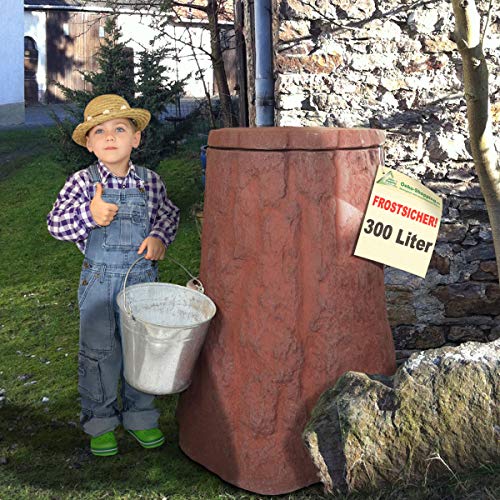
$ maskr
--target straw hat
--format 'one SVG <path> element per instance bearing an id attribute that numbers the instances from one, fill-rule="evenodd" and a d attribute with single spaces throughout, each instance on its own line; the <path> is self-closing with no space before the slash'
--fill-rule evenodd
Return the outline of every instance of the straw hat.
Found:
<path id="1" fill-rule="evenodd" d="M 142 131 L 149 123 L 151 116 L 149 111 L 139 108 L 131 108 L 127 101 L 120 96 L 113 94 L 105 94 L 92 99 L 87 105 L 84 111 L 84 121 L 77 126 L 72 135 L 73 140 L 78 144 L 84 147 L 86 146 L 86 135 L 92 128 L 106 121 L 121 118 L 128 118 L 134 121 L 138 130 Z"/>

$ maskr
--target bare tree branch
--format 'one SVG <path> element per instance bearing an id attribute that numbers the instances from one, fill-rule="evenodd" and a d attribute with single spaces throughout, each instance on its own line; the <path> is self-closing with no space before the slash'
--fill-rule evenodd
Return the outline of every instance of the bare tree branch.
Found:
<path id="1" fill-rule="evenodd" d="M 490 0 L 488 10 L 486 19 L 485 23 L 481 37 L 481 44 L 483 43 L 484 39 L 487 34 L 487 32 L 491 18 L 491 14 L 492 10 L 493 0 Z"/>
<path id="2" fill-rule="evenodd" d="M 478 175 L 482 191 L 486 204 L 491 226 L 497 262 L 498 273 L 500 281 L 500 172 L 497 155 L 495 149 L 492 127 L 492 118 L 488 86 L 489 74 L 483 49 L 480 25 L 480 17 L 474 0 L 452 0 L 453 9 L 456 21 L 455 35 L 457 46 L 462 58 L 463 68 L 464 89 L 467 105 L 467 114 L 471 147 L 476 171 Z"/>

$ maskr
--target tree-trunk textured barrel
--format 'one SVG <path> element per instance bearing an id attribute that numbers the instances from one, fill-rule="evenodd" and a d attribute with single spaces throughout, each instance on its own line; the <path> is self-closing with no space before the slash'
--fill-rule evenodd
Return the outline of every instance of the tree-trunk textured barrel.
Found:
<path id="1" fill-rule="evenodd" d="M 384 132 L 369 129 L 283 128 L 224 129 L 212 132 L 209 137 L 200 276 L 208 294 L 216 303 L 218 312 L 212 323 L 189 389 L 181 395 L 178 408 L 181 448 L 187 455 L 230 483 L 259 494 L 281 494 L 318 482 L 318 474 L 300 436 L 322 391 L 332 386 L 345 371 L 391 374 L 395 371 L 395 352 L 386 312 L 382 265 L 352 256 L 377 168 Z"/>

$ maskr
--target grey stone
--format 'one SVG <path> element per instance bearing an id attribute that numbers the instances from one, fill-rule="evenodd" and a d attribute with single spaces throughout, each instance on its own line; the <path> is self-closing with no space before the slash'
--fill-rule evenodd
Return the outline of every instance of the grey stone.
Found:
<path id="1" fill-rule="evenodd" d="M 429 267 L 435 269 L 442 275 L 450 273 L 450 259 L 447 257 L 443 257 L 438 254 L 434 252 L 430 262 Z"/>
<path id="2" fill-rule="evenodd" d="M 478 283 L 474 283 L 468 282 L 443 286 L 439 286 L 432 291 L 432 295 L 438 298 L 445 306 L 445 311 L 447 316 L 454 317 L 466 316 L 471 314 L 496 315 L 500 313 L 500 289 L 498 284 Z"/>
<path id="3" fill-rule="evenodd" d="M 483 241 L 492 242 L 493 240 L 491 228 L 487 228 L 481 227 L 479 230 L 479 236 Z"/>
<path id="4" fill-rule="evenodd" d="M 432 326 L 428 327 L 422 326 L 400 326 L 394 329 L 394 339 L 396 348 L 401 350 L 416 349 L 421 350 L 444 345 L 446 341 L 445 330 L 444 326 Z"/>
<path id="5" fill-rule="evenodd" d="M 279 3 L 280 17 L 287 19 L 318 19 L 319 16 L 315 13 L 313 8 L 304 3 L 299 0 L 283 0 Z"/>
<path id="6" fill-rule="evenodd" d="M 434 347 L 438 347 L 444 345 L 446 341 L 445 334 L 445 328 L 438 326 L 426 326 L 420 333 L 416 338 L 415 341 L 414 347 L 418 349 L 428 349 Z"/>
<path id="7" fill-rule="evenodd" d="M 500 458 L 500 441 L 496 435 L 500 418 L 500 379 L 498 375 L 500 367 L 500 341 L 489 343 L 465 343 L 458 347 L 445 347 L 413 354 L 410 359 L 400 366 L 393 377 L 348 372 L 337 381 L 336 385 L 321 396 L 303 433 L 304 440 L 327 492 L 338 490 L 345 492 L 376 490 L 390 485 L 406 483 L 417 484 L 435 478 L 476 468 L 478 464 L 496 463 Z"/>
<path id="8" fill-rule="evenodd" d="M 448 317 L 442 319 L 441 324 L 446 325 L 461 325 L 459 326 L 468 325 L 480 325 L 487 326 L 491 327 L 494 320 L 489 316 L 475 315 L 473 316 L 465 316 L 456 318 Z"/>
<path id="9" fill-rule="evenodd" d="M 351 57 L 350 64 L 351 68 L 357 71 L 370 71 L 375 65 L 383 69 L 389 69 L 393 68 L 397 58 L 396 54 L 386 53 L 375 53 L 371 54 L 357 54 Z"/>
<path id="10" fill-rule="evenodd" d="M 459 208 L 461 217 L 464 219 L 469 220 L 469 222 L 477 221 L 479 223 L 489 223 L 489 221 L 485 203 L 484 200 L 459 200 L 458 208 Z"/>
<path id="11" fill-rule="evenodd" d="M 487 341 L 487 332 L 479 326 L 465 325 L 467 326 L 451 326 L 448 336 L 448 340 L 453 342 L 476 341 Z"/>
<path id="12" fill-rule="evenodd" d="M 310 22 L 302 20 L 290 20 L 288 21 L 281 21 L 279 28 L 279 38 L 281 42 L 286 42 L 295 41 L 302 38 L 310 35 Z"/>
<path id="13" fill-rule="evenodd" d="M 496 261 L 492 260 L 493 261 L 485 261 L 480 263 L 480 270 L 486 273 L 488 273 L 492 275 L 496 278 L 498 278 L 498 269 Z"/>
<path id="14" fill-rule="evenodd" d="M 483 200 L 483 195 L 479 183 L 475 182 L 468 182 L 454 187 L 453 194 L 462 198 L 470 198 L 479 200 Z"/>
<path id="15" fill-rule="evenodd" d="M 430 189 L 441 194 L 452 195 L 462 198 L 470 198 L 475 199 L 477 205 L 482 208 L 482 193 L 478 183 L 459 183 L 461 184 L 445 181 L 434 181 L 432 180 L 425 183 Z M 467 199 L 464 204 L 469 202 Z"/>
<path id="16" fill-rule="evenodd" d="M 392 285 L 393 290 L 397 289 L 404 290 L 416 290 L 422 285 L 423 279 L 416 276 L 399 270 L 391 267 L 386 267 L 384 272 L 385 280 L 385 285 Z"/>
<path id="17" fill-rule="evenodd" d="M 439 230 L 438 241 L 454 242 L 461 242 L 465 238 L 467 231 L 467 227 L 463 223 L 459 222 L 453 224 L 441 223 Z"/>
<path id="18" fill-rule="evenodd" d="M 374 0 L 337 0 L 335 4 L 338 10 L 342 11 L 344 15 L 351 19 L 361 20 L 369 18 L 373 14 L 375 10 L 375 4 Z"/>
<path id="19" fill-rule="evenodd" d="M 441 34 L 437 36 L 426 37 L 423 42 L 424 46 L 426 52 L 435 53 L 452 52 L 457 49 L 456 43 L 449 38 L 446 34 Z"/>
<path id="20" fill-rule="evenodd" d="M 406 350 L 415 345 L 414 344 L 413 340 L 417 333 L 417 327 L 413 326 L 404 325 L 402 326 L 397 326 L 393 331 L 393 335 L 396 351 L 401 350 Z"/>
<path id="21" fill-rule="evenodd" d="M 367 44 L 366 40 L 370 40 L 369 45 L 377 46 L 377 41 L 383 41 L 387 44 L 391 43 L 391 41 L 400 42 L 402 37 L 402 31 L 398 24 L 389 19 L 375 19 L 367 23 L 363 23 L 359 28 L 354 31 L 347 31 L 340 35 L 340 38 L 345 38 L 347 43 L 351 41 Z"/>
<path id="22" fill-rule="evenodd" d="M 431 159 L 437 161 L 443 161 L 451 159 L 454 160 L 468 160 L 472 158 L 466 148 L 465 141 L 465 137 L 461 134 L 453 133 L 448 135 L 438 134 L 430 138 L 427 147 Z"/>
<path id="23" fill-rule="evenodd" d="M 387 310 L 389 323 L 392 325 L 409 324 L 413 324 L 416 320 L 416 313 L 415 309 L 411 303 L 412 292 L 405 290 L 398 290 L 397 288 L 393 289 L 389 286 L 386 291 Z"/>
<path id="24" fill-rule="evenodd" d="M 490 341 L 494 341 L 500 338 L 500 328 L 495 328 L 494 330 L 493 328 L 488 336 L 488 340 Z"/>
<path id="25" fill-rule="evenodd" d="M 469 249 L 465 253 L 465 257 L 468 262 L 479 260 L 483 261 L 486 260 L 490 260 L 495 258 L 495 253 L 493 244 L 488 244 L 480 244 L 473 248 Z"/>
<path id="26" fill-rule="evenodd" d="M 305 98 L 304 94 L 298 93 L 292 94 L 282 94 L 277 102 L 277 107 L 284 110 L 301 109 L 302 103 Z"/>
<path id="27" fill-rule="evenodd" d="M 400 365 L 414 354 L 421 351 L 417 350 L 403 349 L 396 349 L 396 361 L 398 365 Z"/>
<path id="28" fill-rule="evenodd" d="M 426 322 L 427 322 L 434 318 L 435 319 L 441 316 L 442 312 L 444 309 L 442 304 L 440 300 L 434 296 L 428 293 L 425 287 L 421 287 L 417 292 L 414 297 L 414 304 L 416 308 L 418 315 L 419 320 L 421 323 L 424 317 Z"/>
<path id="29" fill-rule="evenodd" d="M 457 180 L 466 182 L 476 178 L 476 176 L 473 169 L 468 169 L 457 167 L 459 168 L 451 168 L 448 170 L 447 177 L 451 180 Z"/>
<path id="30" fill-rule="evenodd" d="M 470 276 L 473 280 L 486 281 L 498 281 L 498 269 L 495 261 L 484 261 L 480 263 L 478 271 L 477 271 Z"/>
<path id="31" fill-rule="evenodd" d="M 391 109 L 391 110 L 398 106 L 398 101 L 395 97 L 394 94 L 389 91 L 387 91 L 382 95 L 381 100 L 382 104 L 383 104 Z"/>
<path id="32" fill-rule="evenodd" d="M 462 245 L 465 247 L 468 247 L 475 246 L 478 244 L 478 240 L 471 235 L 469 235 L 462 241 Z"/>
<path id="33" fill-rule="evenodd" d="M 439 19 L 439 14 L 437 10 L 433 9 L 417 8 L 410 13 L 408 17 L 407 22 L 411 29 L 419 33 L 425 34 L 429 34 L 433 32 L 436 25 Z"/>

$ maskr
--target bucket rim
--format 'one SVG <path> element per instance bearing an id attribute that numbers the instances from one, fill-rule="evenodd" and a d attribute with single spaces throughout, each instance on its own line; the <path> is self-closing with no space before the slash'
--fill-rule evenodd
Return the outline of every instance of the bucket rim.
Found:
<path id="1" fill-rule="evenodd" d="M 217 307 L 211 298 L 205 294 L 193 289 L 181 285 L 170 283 L 147 282 L 145 283 L 140 283 L 126 287 L 127 294 L 130 289 L 138 288 L 146 286 L 158 286 L 175 288 L 179 288 L 190 293 L 195 294 L 209 301 L 210 304 L 213 308 L 213 314 L 208 318 L 203 321 L 187 325 L 169 325 L 167 326 L 154 323 L 141 319 L 139 320 L 133 317 L 133 315 L 129 314 L 119 300 L 124 296 L 124 290 L 121 290 L 117 295 L 116 301 L 121 313 L 125 313 L 127 316 L 135 321 L 139 321 L 143 324 L 162 328 L 191 329 L 199 326 L 211 321 L 217 312 Z"/>

